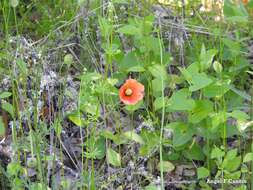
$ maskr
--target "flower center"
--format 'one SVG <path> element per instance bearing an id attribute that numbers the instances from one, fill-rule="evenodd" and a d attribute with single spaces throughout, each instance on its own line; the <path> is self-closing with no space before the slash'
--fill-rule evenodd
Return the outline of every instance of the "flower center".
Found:
<path id="1" fill-rule="evenodd" d="M 132 89 L 129 88 L 125 90 L 125 95 L 127 96 L 131 96 L 133 93 Z"/>

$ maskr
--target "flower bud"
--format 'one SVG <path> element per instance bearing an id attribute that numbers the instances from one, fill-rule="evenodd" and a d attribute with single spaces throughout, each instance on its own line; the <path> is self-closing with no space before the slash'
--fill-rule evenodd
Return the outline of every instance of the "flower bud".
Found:
<path id="1" fill-rule="evenodd" d="M 214 69 L 216 73 L 221 73 L 223 69 L 222 64 L 221 64 L 217 61 L 216 60 L 213 64 L 213 69 Z"/>

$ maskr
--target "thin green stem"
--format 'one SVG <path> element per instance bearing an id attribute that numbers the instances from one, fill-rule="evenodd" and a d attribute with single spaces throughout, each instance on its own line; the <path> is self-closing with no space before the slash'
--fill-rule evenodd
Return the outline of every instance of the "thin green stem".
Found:
<path id="1" fill-rule="evenodd" d="M 250 94 L 251 96 L 250 111 L 250 119 L 252 122 L 253 118 L 253 82 L 252 80 L 251 90 Z M 251 128 L 251 152 L 253 152 L 253 142 L 252 138 L 253 138 L 252 136 L 253 132 Z M 251 189 L 253 189 L 253 174 L 251 173 Z M 253 155 L 252 157 L 251 168 L 251 172 L 253 171 Z"/>
<path id="2" fill-rule="evenodd" d="M 19 35 L 18 27 L 17 18 L 16 12 L 16 8 L 13 8 L 14 17 L 16 30 L 16 34 Z"/>
<path id="3" fill-rule="evenodd" d="M 163 163 L 163 135 L 164 127 L 165 109 L 165 105 L 164 88 L 164 81 L 163 77 L 161 77 L 162 95 L 162 114 L 161 123 L 160 132 L 159 147 L 160 165 L 160 171 L 161 183 L 160 181 L 161 186 L 161 190 L 164 190 L 164 181 L 163 170 L 164 172 Z M 158 31 L 158 35 L 160 51 L 160 64 L 163 65 L 163 48 L 162 44 L 160 31 Z"/>

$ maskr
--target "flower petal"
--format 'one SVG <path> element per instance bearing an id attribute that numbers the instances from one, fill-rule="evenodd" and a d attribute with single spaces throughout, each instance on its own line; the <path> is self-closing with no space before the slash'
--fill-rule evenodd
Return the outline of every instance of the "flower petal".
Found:
<path id="1" fill-rule="evenodd" d="M 143 99 L 144 95 L 144 91 L 145 89 L 143 85 L 134 79 L 127 79 L 126 81 L 121 87 L 119 91 L 120 100 L 125 104 L 128 105 L 133 105 L 137 103 L 141 100 Z M 129 96 L 126 95 L 125 92 L 127 89 L 131 89 L 133 93 Z"/>

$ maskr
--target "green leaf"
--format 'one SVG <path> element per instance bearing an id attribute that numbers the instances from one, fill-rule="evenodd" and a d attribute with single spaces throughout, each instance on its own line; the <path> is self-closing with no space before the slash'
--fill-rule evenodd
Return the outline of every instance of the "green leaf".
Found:
<path id="1" fill-rule="evenodd" d="M 156 150 L 159 146 L 159 140 L 160 136 L 159 136 L 158 132 L 155 131 L 151 133 L 149 132 L 151 131 L 143 130 L 141 134 L 141 136 L 145 143 L 141 147 L 139 152 L 141 156 L 145 156 L 149 155 Z"/>
<path id="2" fill-rule="evenodd" d="M 143 69 L 145 70 L 139 62 L 136 57 L 135 52 L 130 52 L 126 54 L 123 59 L 120 63 L 119 65 L 120 69 L 120 70 L 128 72 L 132 71 L 134 72 L 138 70 L 142 72 L 143 70 Z"/>
<path id="3" fill-rule="evenodd" d="M 218 158 L 222 158 L 225 154 L 226 153 L 217 147 L 216 146 L 213 150 L 212 148 L 211 155 L 211 159 Z"/>
<path id="4" fill-rule="evenodd" d="M 101 133 L 102 136 L 106 138 L 114 141 L 116 138 L 115 136 L 111 131 L 107 130 L 103 130 Z"/>
<path id="5" fill-rule="evenodd" d="M 7 102 L 2 102 L 2 109 L 3 109 L 9 113 L 12 117 L 13 119 L 14 117 L 14 109 L 12 105 L 13 104 L 11 104 Z"/>
<path id="6" fill-rule="evenodd" d="M 107 44 L 109 43 L 105 42 L 103 44 L 102 42 L 102 47 L 107 55 L 112 56 L 114 56 L 120 53 L 121 53 L 120 46 L 118 43 L 113 43 Z"/>
<path id="7" fill-rule="evenodd" d="M 195 62 L 191 64 L 187 67 L 187 70 L 192 76 L 199 73 L 200 72 L 199 67 L 199 63 L 197 62 Z"/>
<path id="8" fill-rule="evenodd" d="M 144 67 L 139 65 L 140 66 L 133 66 L 126 70 L 129 72 L 142 72 L 146 71 Z"/>
<path id="9" fill-rule="evenodd" d="M 143 100 L 139 101 L 137 104 L 133 105 L 126 105 L 125 108 L 127 111 L 132 112 L 133 112 L 143 107 Z"/>
<path id="10" fill-rule="evenodd" d="M 234 149 L 230 150 L 227 152 L 226 159 L 230 160 L 235 158 L 237 154 L 237 149 Z"/>
<path id="11" fill-rule="evenodd" d="M 187 124 L 180 122 L 173 122 L 175 123 L 170 123 L 170 124 L 165 126 L 166 128 L 173 129 L 173 140 L 172 142 L 174 147 L 178 147 L 183 145 L 190 141 L 191 140 L 193 135 L 193 131 Z"/>
<path id="12" fill-rule="evenodd" d="M 121 158 L 120 154 L 113 150 L 114 149 L 108 148 L 107 151 L 107 159 L 110 164 L 114 166 L 121 166 Z"/>
<path id="13" fill-rule="evenodd" d="M 103 130 L 101 133 L 102 136 L 113 141 L 114 143 L 118 145 L 122 144 L 126 144 L 127 143 L 127 139 L 126 138 L 122 138 L 122 135 L 116 134 L 114 135 L 111 131 L 107 130 Z"/>
<path id="14" fill-rule="evenodd" d="M 96 159 L 100 159 L 104 158 L 106 149 L 105 145 L 105 141 L 104 137 L 100 136 L 97 140 L 96 138 L 95 149 L 96 147 L 96 153 L 95 155 Z"/>
<path id="15" fill-rule="evenodd" d="M 0 117 L 0 137 L 3 136 L 4 136 L 5 132 L 5 125 L 1 116 Z"/>
<path id="16" fill-rule="evenodd" d="M 155 111 L 156 111 L 163 108 L 164 105 L 165 107 L 168 101 L 167 97 L 162 98 L 164 97 L 159 97 L 155 99 L 154 104 Z"/>
<path id="17" fill-rule="evenodd" d="M 191 148 L 184 151 L 183 152 L 184 156 L 190 160 L 200 160 L 198 161 L 204 160 L 204 155 L 202 149 L 198 144 L 194 143 L 194 144 Z"/>
<path id="18" fill-rule="evenodd" d="M 230 172 L 232 172 L 238 169 L 241 163 L 241 157 L 239 156 L 232 159 L 229 159 L 225 165 L 225 167 L 224 165 L 225 169 L 229 171 Z"/>
<path id="19" fill-rule="evenodd" d="M 12 162 L 8 164 L 7 169 L 7 173 L 11 176 L 17 176 L 20 171 L 22 171 L 23 168 L 22 167 L 19 163 L 15 162 Z"/>
<path id="20" fill-rule="evenodd" d="M 73 112 L 72 113 L 68 115 L 68 119 L 76 125 L 80 127 L 81 125 L 82 127 L 82 124 L 81 113 L 77 111 Z"/>
<path id="21" fill-rule="evenodd" d="M 144 142 L 141 136 L 140 136 L 133 131 L 128 131 L 126 132 L 122 135 L 125 135 L 123 136 L 130 140 L 134 141 L 141 144 L 144 144 Z"/>
<path id="22" fill-rule="evenodd" d="M 125 25 L 121 27 L 117 30 L 117 32 L 122 33 L 128 35 L 140 35 L 141 33 L 140 29 L 133 25 Z"/>
<path id="23" fill-rule="evenodd" d="M 192 123 L 197 123 L 204 119 L 212 112 L 213 112 L 213 103 L 211 101 L 207 100 L 196 100 L 195 103 L 195 107 L 192 111 L 189 117 L 189 121 Z"/>
<path id="24" fill-rule="evenodd" d="M 165 66 L 157 64 L 156 64 L 152 66 L 148 68 L 148 69 L 152 75 L 156 78 L 158 78 L 162 80 L 166 80 L 168 77 L 168 76 Z"/>
<path id="25" fill-rule="evenodd" d="M 192 76 L 190 72 L 186 69 L 184 68 L 179 68 L 181 67 L 178 68 L 182 74 L 184 78 L 188 83 L 192 83 Z"/>
<path id="26" fill-rule="evenodd" d="M 161 78 L 156 78 L 152 80 L 152 88 L 154 92 L 160 92 L 165 89 L 165 88 L 167 84 L 167 82 L 165 81 L 163 81 L 165 83 L 162 84 L 162 80 Z"/>
<path id="27" fill-rule="evenodd" d="M 229 85 L 230 90 L 231 90 L 238 95 L 246 100 L 251 101 L 251 96 L 246 93 L 246 92 L 236 89 L 233 85 Z"/>
<path id="28" fill-rule="evenodd" d="M 200 70 L 203 71 L 209 68 L 210 68 L 211 65 L 214 57 L 217 53 L 217 50 L 213 49 L 206 51 L 204 44 L 203 43 L 200 55 Z"/>
<path id="29" fill-rule="evenodd" d="M 188 69 L 182 68 L 178 67 L 180 68 L 178 68 L 187 82 L 190 84 L 192 84 L 192 80 L 194 75 L 199 73 L 199 64 L 196 62 L 193 63 L 186 68 Z"/>
<path id="30" fill-rule="evenodd" d="M 84 83 L 88 83 L 88 82 L 100 80 L 102 77 L 102 75 L 96 72 L 88 72 L 90 73 L 86 73 L 82 75 L 81 80 L 84 81 L 86 82 Z"/>
<path id="31" fill-rule="evenodd" d="M 238 136 L 238 135 L 240 136 L 241 134 L 238 129 L 237 126 L 231 125 L 227 125 L 226 130 L 227 138 L 232 137 L 236 135 Z M 219 130 L 219 133 L 220 137 L 223 137 L 224 133 L 224 130 L 222 126 Z"/>
<path id="32" fill-rule="evenodd" d="M 253 1 L 249 1 L 248 6 L 247 4 L 248 8 L 253 9 Z"/>
<path id="33" fill-rule="evenodd" d="M 228 171 L 223 172 L 227 174 L 225 174 L 226 178 L 227 179 L 238 179 L 236 180 L 240 179 L 244 179 L 240 177 L 242 177 L 242 173 L 239 169 L 239 171 L 230 172 Z M 237 188 L 233 188 L 233 190 L 239 190 Z M 246 187 L 245 189 L 241 189 L 243 190 L 247 190 Z"/>
<path id="34" fill-rule="evenodd" d="M 233 40 L 229 38 L 223 38 L 222 41 L 228 49 L 230 54 L 231 54 L 232 57 L 235 57 L 240 54 L 241 48 L 240 42 Z"/>
<path id="35" fill-rule="evenodd" d="M 249 115 L 242 111 L 238 110 L 234 110 L 233 112 L 228 114 L 230 116 L 238 120 L 242 121 L 246 121 L 250 118 Z"/>
<path id="36" fill-rule="evenodd" d="M 189 98 L 190 94 L 188 90 L 189 89 L 182 89 L 178 91 L 173 93 L 172 97 L 168 100 L 168 108 L 172 110 L 181 111 L 188 111 L 192 110 L 195 106 L 195 103 L 193 99 Z"/>
<path id="37" fill-rule="evenodd" d="M 2 92 L 0 95 L 0 99 L 2 99 L 10 97 L 12 94 L 12 93 L 5 91 L 7 92 Z"/>
<path id="38" fill-rule="evenodd" d="M 152 36 L 144 36 L 143 35 L 142 40 L 144 44 L 143 54 L 144 53 L 149 52 L 151 53 L 152 51 L 155 55 L 159 56 L 160 54 L 160 46 L 159 39 Z M 168 62 L 168 58 L 167 56 L 167 61 L 165 61 L 166 59 L 163 61 Z M 166 56 L 166 55 L 165 51 L 163 55 Z"/>
<path id="39" fill-rule="evenodd" d="M 26 75 L 28 71 L 27 72 L 27 67 L 25 62 L 21 59 L 18 59 L 17 61 L 17 65 L 22 73 L 22 74 Z"/>
<path id="40" fill-rule="evenodd" d="M 252 161 L 253 155 L 251 152 L 249 153 L 248 153 L 244 156 L 243 161 L 243 163 L 247 162 Z"/>
<path id="41" fill-rule="evenodd" d="M 203 94 L 204 96 L 209 98 L 216 97 L 220 97 L 224 95 L 225 93 L 229 91 L 229 87 L 227 83 L 223 82 L 224 83 L 218 82 L 211 84 L 204 88 L 203 89 Z"/>
<path id="42" fill-rule="evenodd" d="M 194 91 L 196 91 L 205 87 L 211 84 L 212 82 L 212 80 L 204 73 L 196 73 L 196 74 L 192 76 L 192 81 L 193 85 L 189 87 L 189 90 L 193 92 Z"/>
<path id="43" fill-rule="evenodd" d="M 225 0 L 223 8 L 224 15 L 226 20 L 233 22 L 237 22 L 244 23 L 248 21 L 248 15 L 247 11 L 243 5 L 242 3 L 237 3 L 239 4 L 233 3 L 229 0 Z"/>
<path id="44" fill-rule="evenodd" d="M 169 173 L 170 172 L 174 170 L 175 168 L 175 167 L 171 162 L 167 161 L 161 161 L 163 162 L 159 162 L 157 166 L 157 170 L 161 171 L 160 170 L 162 166 L 163 168 L 163 172 Z"/>
<path id="45" fill-rule="evenodd" d="M 205 167 L 201 167 L 197 169 L 197 171 L 198 179 L 202 179 L 208 177 L 210 175 L 210 171 L 206 168 Z"/>
<path id="46" fill-rule="evenodd" d="M 212 114 L 211 115 L 212 127 L 215 131 L 216 127 L 217 127 L 221 124 L 226 122 L 227 117 L 226 113 L 221 111 L 221 112 L 216 113 Z"/>
<path id="47" fill-rule="evenodd" d="M 239 57 L 242 55 L 240 55 L 243 50 L 244 52 L 243 48 L 239 53 L 239 56 L 234 57 L 230 57 L 233 61 L 236 57 L 236 61 L 237 60 L 235 64 L 231 65 L 228 70 L 228 72 L 232 74 L 233 73 L 237 75 L 237 74 L 246 71 L 244 70 L 250 67 L 250 65 L 249 60 L 248 60 L 243 57 Z"/>

